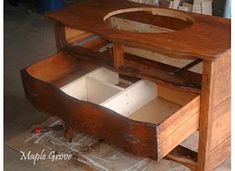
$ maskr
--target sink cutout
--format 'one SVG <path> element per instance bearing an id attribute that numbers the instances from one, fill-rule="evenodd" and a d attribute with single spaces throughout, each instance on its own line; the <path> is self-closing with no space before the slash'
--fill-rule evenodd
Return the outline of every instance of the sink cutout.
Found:
<path id="1" fill-rule="evenodd" d="M 114 11 L 108 14 L 104 17 L 104 21 L 113 28 L 116 29 L 120 30 L 133 32 L 150 33 L 159 33 L 170 32 L 184 29 L 193 25 L 193 18 L 190 16 L 181 12 L 170 10 L 158 8 L 130 8 L 126 9 L 122 9 Z"/>

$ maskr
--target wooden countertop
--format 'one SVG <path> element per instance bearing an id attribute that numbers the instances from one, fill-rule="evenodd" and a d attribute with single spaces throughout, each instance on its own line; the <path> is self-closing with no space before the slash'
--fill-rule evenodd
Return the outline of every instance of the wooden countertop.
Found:
<path id="1" fill-rule="evenodd" d="M 122 43 L 128 46 L 142 48 L 178 58 L 187 58 L 191 57 L 195 58 L 199 58 L 207 60 L 213 60 L 219 57 L 231 48 L 231 24 L 230 20 L 218 17 L 189 13 L 168 9 L 164 9 L 149 5 L 136 3 L 123 0 L 114 1 L 108 0 L 84 0 L 76 4 L 57 11 L 48 13 L 47 16 L 61 22 L 65 25 L 72 28 L 84 30 L 96 33 L 114 42 Z M 173 32 L 161 33 L 142 33 L 125 31 L 112 28 L 106 21 L 104 20 L 117 13 L 130 12 L 133 11 L 146 11 L 158 16 L 161 15 L 167 16 L 171 18 L 173 16 L 184 21 L 192 22 L 191 25 L 182 29 L 177 29 Z"/>

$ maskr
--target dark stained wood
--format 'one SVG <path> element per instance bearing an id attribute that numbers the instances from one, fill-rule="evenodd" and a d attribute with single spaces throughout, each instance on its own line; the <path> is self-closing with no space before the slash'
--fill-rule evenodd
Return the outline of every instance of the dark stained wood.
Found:
<path id="1" fill-rule="evenodd" d="M 113 48 L 113 53 L 114 67 L 116 70 L 124 64 L 124 50 L 123 45 L 114 43 Z"/>
<path id="2" fill-rule="evenodd" d="M 59 52 L 67 43 L 65 36 L 65 28 L 64 24 L 63 24 L 60 22 L 54 21 L 54 30 L 56 42 L 57 51 Z"/>
<path id="3" fill-rule="evenodd" d="M 109 109 L 92 103 L 79 100 L 68 95 L 60 89 L 61 84 L 57 84 L 63 82 L 68 75 L 69 79 L 71 75 L 79 77 L 93 70 L 102 64 L 98 63 L 92 63 L 85 58 L 77 57 L 81 55 L 81 54 L 72 55 L 65 52 L 60 53 L 47 58 L 21 71 L 21 73 L 26 96 L 29 100 L 38 110 L 60 117 L 65 123 L 66 127 L 65 136 L 70 139 L 73 137 L 74 132 L 82 132 L 93 135 L 105 140 L 110 143 L 115 145 L 132 154 L 151 158 L 155 160 L 159 160 L 166 155 L 188 136 L 198 129 L 198 123 L 200 100 L 200 96 L 194 93 L 190 93 L 190 98 L 186 97 L 185 102 L 180 109 L 166 118 L 166 120 L 158 124 L 152 124 L 148 122 L 142 122 L 130 119 L 115 112 Z M 95 62 L 95 60 L 99 61 L 106 60 L 100 56 L 92 54 Z M 185 93 L 184 91 L 177 91 L 174 96 L 182 97 Z M 178 123 L 169 127 L 167 127 L 172 121 L 173 120 Z M 188 122 L 184 124 L 187 119 L 192 116 L 192 122 Z M 92 51 L 85 48 L 80 48 L 79 53 L 82 49 L 90 52 Z M 160 96 L 164 99 L 164 93 Z M 170 132 L 173 136 L 168 136 Z M 137 79 L 129 79 L 133 81 Z M 168 91 L 167 87 L 164 91 Z M 188 128 L 186 132 L 185 127 Z"/>
<path id="4" fill-rule="evenodd" d="M 77 46 L 72 46 L 68 45 L 62 50 L 66 53 L 70 55 L 79 59 L 87 60 L 88 61 L 92 63 L 106 67 L 110 69 L 112 69 L 114 68 L 113 63 L 113 57 L 111 55 L 103 53 L 97 51 L 93 51 L 89 49 L 83 47 Z"/>
<path id="5" fill-rule="evenodd" d="M 196 171 L 197 167 L 197 156 L 198 158 L 197 152 L 195 152 L 189 149 L 182 146 L 178 146 L 168 154 L 165 158 L 165 159 L 174 161 L 178 163 L 180 163 L 191 169 L 192 171 Z"/>
<path id="6" fill-rule="evenodd" d="M 175 67 L 165 64 L 163 64 L 159 62 L 153 61 L 143 58 L 128 54 L 126 54 L 125 57 L 125 64 L 119 68 L 118 72 L 121 73 L 131 76 L 150 80 L 159 84 L 163 84 L 163 85 L 171 87 L 176 88 L 176 87 L 191 91 L 193 92 L 200 93 L 201 83 L 201 75 L 199 74 L 188 71 L 182 71 L 181 74 L 177 75 L 172 75 L 171 73 L 179 68 Z"/>
<path id="7" fill-rule="evenodd" d="M 158 8 L 148 5 L 135 3 L 124 0 L 115 1 L 105 0 L 98 0 L 88 1 L 84 0 L 79 3 L 54 12 L 49 13 L 46 15 L 56 21 L 55 33 L 56 37 L 57 49 L 63 51 L 31 66 L 21 71 L 26 96 L 37 109 L 61 117 L 67 126 L 65 134 L 68 138 L 72 138 L 74 132 L 79 131 L 99 137 L 115 145 L 132 154 L 159 160 L 169 153 L 168 158 L 185 165 L 193 170 L 202 171 L 210 171 L 228 157 L 230 153 L 230 131 L 231 67 L 231 47 L 230 43 L 231 27 L 230 20 L 221 18 Z M 150 80 L 161 85 L 161 90 L 172 89 L 159 94 L 163 99 L 165 94 L 169 101 L 179 98 L 179 95 L 185 96 L 187 92 L 191 91 L 189 96 L 186 95 L 185 100 L 179 100 L 177 104 L 181 104 L 182 108 L 158 125 L 131 120 L 108 109 L 95 104 L 75 99 L 61 91 L 59 87 L 99 67 L 103 66 L 136 80 L 141 78 Z M 180 74 L 170 74 L 178 68 L 132 55 L 123 53 L 123 47 L 131 47 L 143 49 L 176 58 L 197 59 L 203 59 L 203 71 L 202 75 L 183 70 Z M 154 25 L 171 29 L 171 32 L 163 33 L 139 33 L 135 31 L 124 31 L 117 28 L 112 28 L 109 18 L 113 16 Z M 174 148 L 195 131 L 199 128 L 199 144 L 198 161 L 195 153 L 180 147 Z M 114 49 L 111 53 L 107 50 L 103 52 L 98 52 L 101 47 L 110 42 L 114 43 Z M 79 46 L 67 45 L 76 40 Z M 86 42 L 92 36 L 97 37 L 91 41 Z M 78 35 L 82 32 L 83 38 Z M 201 97 L 197 95 L 201 92 Z"/>
<path id="8" fill-rule="evenodd" d="M 88 1 L 84 0 L 76 4 L 54 12 L 48 13 L 47 16 L 63 23 L 67 26 L 72 28 L 84 30 L 99 34 L 111 41 L 134 47 L 151 50 L 160 53 L 174 57 L 190 56 L 203 59 L 212 60 L 219 57 L 232 46 L 230 44 L 231 25 L 229 20 L 217 17 L 207 16 L 197 14 L 181 12 L 173 10 L 157 8 L 149 5 L 136 3 L 123 0 L 116 1 L 104 0 L 98 0 Z M 164 15 L 170 17 L 175 17 L 184 21 L 193 21 L 193 25 L 184 29 L 173 32 L 159 34 L 157 33 L 146 33 L 128 32 L 116 29 L 112 29 L 111 26 L 104 22 L 104 19 L 116 14 L 126 12 L 120 9 L 127 9 L 132 7 L 131 11 L 144 11 L 151 12 L 158 17 L 158 15 Z M 219 35 L 221 36 L 214 36 Z"/>
<path id="9" fill-rule="evenodd" d="M 200 93 L 200 88 L 201 78 L 200 74 L 195 73 L 188 71 L 183 71 L 177 76 L 169 74 L 179 68 L 157 62 L 142 58 L 129 54 L 125 54 L 124 64 L 115 70 L 119 73 L 125 75 L 139 78 L 143 78 L 151 80 L 159 84 L 162 84 L 173 88 L 177 88 L 188 90 L 193 92 Z M 82 47 L 67 46 L 64 48 L 64 52 L 65 52 L 80 59 L 84 59 L 96 64 L 104 66 L 110 69 L 113 69 L 113 57 L 107 54 L 92 51 Z"/>
<path id="10" fill-rule="evenodd" d="M 126 151 L 135 155 L 157 159 L 156 127 L 154 124 L 147 123 L 135 121 L 127 118 L 116 113 L 104 107 L 91 103 L 78 100 L 73 98 L 62 92 L 59 88 L 41 80 L 35 78 L 29 74 L 27 70 L 22 70 L 22 77 L 25 90 L 26 96 L 35 107 L 39 110 L 43 112 L 58 116 L 68 125 L 75 131 L 80 131 L 104 139 L 108 142 L 116 145 Z M 68 133 L 71 135 L 71 132 Z"/>

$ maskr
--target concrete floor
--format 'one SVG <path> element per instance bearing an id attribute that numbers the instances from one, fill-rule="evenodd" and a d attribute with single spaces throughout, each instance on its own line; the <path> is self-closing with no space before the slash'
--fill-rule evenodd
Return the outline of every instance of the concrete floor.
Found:
<path id="1" fill-rule="evenodd" d="M 4 119 L 5 123 L 4 128 L 4 134 L 5 141 L 28 129 L 34 124 L 41 123 L 47 119 L 48 115 L 39 112 L 31 106 L 31 104 L 25 99 L 20 74 L 20 70 L 33 63 L 51 54 L 55 53 L 55 48 L 53 28 L 52 23 L 39 14 L 32 14 L 28 15 L 26 12 L 27 6 L 24 4 L 16 8 L 12 7 L 5 3 L 4 30 L 4 39 L 5 43 L 4 50 L 5 51 L 4 58 L 4 99 Z M 44 170 L 38 165 L 34 166 L 29 162 L 24 162 L 19 160 L 20 154 L 5 146 L 5 170 L 9 171 Z"/>
<path id="2" fill-rule="evenodd" d="M 5 53 L 4 67 L 4 87 L 5 85 L 4 96 L 5 100 L 4 107 L 4 116 L 5 126 L 4 124 L 5 141 L 6 141 L 24 131 L 29 129 L 32 125 L 41 123 L 47 119 L 48 115 L 39 112 L 31 106 L 29 102 L 25 99 L 20 74 L 20 70 L 33 63 L 56 52 L 53 29 L 52 23 L 42 16 L 34 13 L 29 15 L 26 12 L 27 6 L 24 4 L 16 8 L 10 6 L 6 4 L 5 7 L 5 20 L 4 24 L 5 32 L 4 37 L 5 45 L 4 49 Z M 5 147 L 5 167 L 4 165 L 6 171 L 24 171 L 30 170 L 40 171 L 44 170 L 46 169 L 39 165 L 32 165 L 31 161 L 20 161 L 20 154 L 14 150 L 6 146 Z M 227 160 L 217 171 L 228 170 L 231 161 Z"/>

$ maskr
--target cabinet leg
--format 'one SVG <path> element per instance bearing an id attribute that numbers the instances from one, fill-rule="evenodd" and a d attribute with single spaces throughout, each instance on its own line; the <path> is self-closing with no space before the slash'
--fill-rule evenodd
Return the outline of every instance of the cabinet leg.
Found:
<path id="1" fill-rule="evenodd" d="M 59 22 L 56 22 L 55 20 L 54 25 L 54 31 L 55 35 L 56 43 L 57 52 L 59 52 L 67 43 L 65 36 L 65 28 L 63 24 Z"/>
<path id="2" fill-rule="evenodd" d="M 214 84 L 213 75 L 213 64 L 212 62 L 204 61 L 203 66 L 203 76 L 202 81 L 203 85 L 202 85 L 201 106 L 201 110 L 199 118 L 199 143 L 198 158 L 197 171 L 208 171 L 212 170 L 210 165 L 209 164 L 210 148 L 211 139 L 212 135 L 212 126 L 213 114 L 212 110 L 213 110 L 212 106 L 213 102 L 213 96 L 212 98 L 213 92 L 213 82 Z"/>
<path id="3" fill-rule="evenodd" d="M 65 126 L 64 135 L 65 139 L 66 138 L 71 142 L 74 136 L 74 132 L 72 128 L 68 126 Z"/>
<path id="4" fill-rule="evenodd" d="M 124 64 L 124 49 L 123 45 L 115 43 L 114 44 L 113 49 L 114 65 L 115 69 L 117 69 L 122 65 Z"/>

